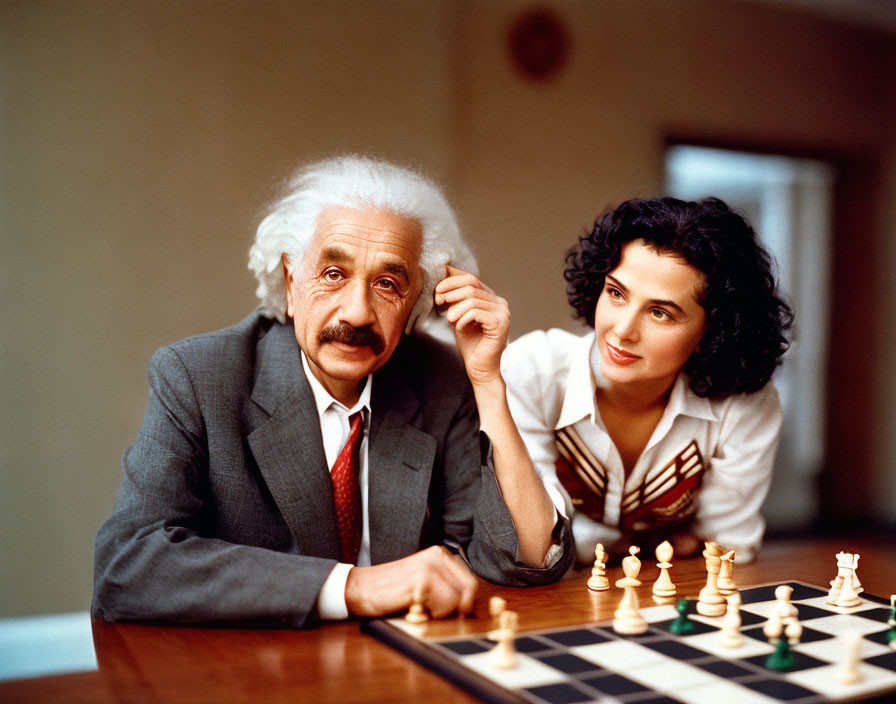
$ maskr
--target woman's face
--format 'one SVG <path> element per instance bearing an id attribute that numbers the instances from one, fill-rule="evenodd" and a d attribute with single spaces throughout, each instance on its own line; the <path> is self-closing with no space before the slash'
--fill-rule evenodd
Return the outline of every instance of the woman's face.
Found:
<path id="1" fill-rule="evenodd" d="M 680 370 L 697 347 L 705 332 L 706 314 L 697 300 L 704 287 L 704 275 L 677 256 L 653 251 L 640 238 L 623 246 L 619 265 L 608 274 L 596 306 L 594 328 L 601 361 L 601 371 L 611 386 L 624 385 L 631 389 L 642 388 L 647 394 L 663 393 L 670 388 Z"/>

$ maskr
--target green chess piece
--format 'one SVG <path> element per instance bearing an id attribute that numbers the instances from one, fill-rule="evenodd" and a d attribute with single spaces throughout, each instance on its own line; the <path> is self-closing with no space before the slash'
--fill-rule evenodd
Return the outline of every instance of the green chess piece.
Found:
<path id="1" fill-rule="evenodd" d="M 668 630 L 672 633 L 678 635 L 687 634 L 693 632 L 695 628 L 695 623 L 688 618 L 688 611 L 689 607 L 687 599 L 681 599 L 677 601 L 675 608 L 678 613 L 676 619 L 669 624 Z"/>
<path id="2" fill-rule="evenodd" d="M 893 645 L 896 640 L 896 595 L 892 595 L 890 599 L 891 604 L 887 623 L 890 627 L 887 637 L 887 643 L 896 648 L 896 645 Z"/>
<path id="3" fill-rule="evenodd" d="M 778 671 L 787 670 L 795 664 L 795 657 L 786 638 L 782 637 L 775 643 L 775 651 L 766 658 L 765 665 L 767 668 Z"/>

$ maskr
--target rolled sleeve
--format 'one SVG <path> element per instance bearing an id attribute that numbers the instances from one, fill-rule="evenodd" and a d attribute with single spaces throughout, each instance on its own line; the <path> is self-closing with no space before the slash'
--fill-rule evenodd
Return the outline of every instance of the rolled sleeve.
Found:
<path id="1" fill-rule="evenodd" d="M 772 384 L 757 392 L 733 398 L 723 419 L 717 452 L 712 459 L 712 467 L 705 477 L 699 500 L 696 529 L 699 534 L 710 535 L 723 546 L 737 550 L 738 561 L 749 561 L 755 558 L 765 530 L 765 521 L 760 511 L 770 486 L 783 417 L 777 393 Z"/>

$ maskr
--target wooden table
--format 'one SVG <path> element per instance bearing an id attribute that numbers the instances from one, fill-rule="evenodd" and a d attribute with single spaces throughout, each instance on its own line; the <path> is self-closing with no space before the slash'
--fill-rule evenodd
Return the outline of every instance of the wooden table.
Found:
<path id="1" fill-rule="evenodd" d="M 0 702 L 283 702 L 344 703 L 351 702 L 441 702 L 469 704 L 478 700 L 376 640 L 359 632 L 358 621 L 330 623 L 309 631 L 270 629 L 199 628 L 114 624 L 94 620 L 93 633 L 99 671 L 0 683 Z M 759 560 L 751 564 L 735 564 L 734 578 L 741 586 L 793 579 L 824 586 L 836 575 L 835 554 L 842 550 L 860 553 L 859 576 L 866 592 L 884 596 L 896 592 L 896 554 L 892 541 L 863 539 L 847 541 L 820 540 L 767 543 Z M 466 619 L 463 627 L 473 633 L 490 628 L 487 605 L 491 595 L 500 594 L 519 615 L 522 630 L 610 619 L 620 597 L 619 589 L 595 594 L 584 588 L 589 573 L 586 569 L 551 586 L 525 589 L 502 588 L 482 582 L 474 609 L 479 618 Z M 677 561 L 671 574 L 681 596 L 696 596 L 706 579 L 702 558 Z M 650 586 L 657 573 L 650 556 L 642 554 L 644 585 L 638 589 L 642 602 L 649 601 Z M 607 569 L 611 583 L 622 576 L 620 567 Z"/>

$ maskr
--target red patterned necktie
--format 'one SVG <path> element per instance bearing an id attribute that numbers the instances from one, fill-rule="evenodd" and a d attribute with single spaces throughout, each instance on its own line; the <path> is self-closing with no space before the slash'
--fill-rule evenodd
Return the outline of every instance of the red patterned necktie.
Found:
<path id="1" fill-rule="evenodd" d="M 361 495 L 358 475 L 359 469 L 358 452 L 362 436 L 362 413 L 358 412 L 349 417 L 350 429 L 348 439 L 339 454 L 330 472 L 333 486 L 334 502 L 339 541 L 340 563 L 356 564 L 361 540 Z"/>

